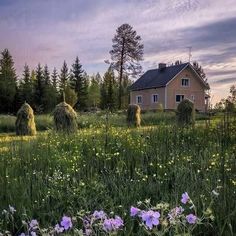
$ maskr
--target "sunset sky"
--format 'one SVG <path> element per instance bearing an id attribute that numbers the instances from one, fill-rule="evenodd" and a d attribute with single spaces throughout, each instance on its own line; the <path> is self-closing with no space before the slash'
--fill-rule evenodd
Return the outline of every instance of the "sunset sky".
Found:
<path id="1" fill-rule="evenodd" d="M 103 60 L 110 59 L 109 53 L 116 28 L 123 23 L 129 23 L 143 39 L 144 51 L 143 71 L 156 67 L 161 62 L 170 63 L 177 60 L 188 61 L 188 47 L 192 46 L 192 61 L 197 60 L 204 68 L 210 83 L 213 103 L 228 95 L 230 85 L 236 82 L 236 0 L 230 0 L 102 0 L 0 0 L 0 51 L 7 47 L 13 56 L 18 76 L 22 74 L 23 67 L 26 62 L 33 70 L 39 62 L 43 65 L 47 63 L 51 70 L 54 66 L 60 71 L 64 59 L 70 66 L 77 55 L 87 73 L 91 74 L 99 72 L 103 74 L 107 67 Z"/>

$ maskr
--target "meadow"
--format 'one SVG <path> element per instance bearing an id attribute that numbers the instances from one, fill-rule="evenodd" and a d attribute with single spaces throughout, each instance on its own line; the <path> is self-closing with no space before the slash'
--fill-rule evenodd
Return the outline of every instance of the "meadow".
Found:
<path id="1" fill-rule="evenodd" d="M 122 235 L 152 235 L 152 233 L 144 231 L 140 228 L 137 221 L 129 217 L 130 206 L 137 205 L 139 201 L 145 202 L 154 206 L 158 203 L 167 203 L 173 207 L 180 204 L 181 195 L 186 191 L 190 195 L 199 216 L 202 214 L 209 215 L 208 219 L 194 228 L 193 235 L 235 235 L 236 231 L 236 116 L 229 116 L 219 115 L 208 122 L 203 115 L 198 115 L 195 127 L 182 128 L 175 125 L 175 117 L 173 113 L 147 113 L 142 116 L 142 126 L 136 129 L 127 127 L 124 114 L 102 114 L 79 115 L 79 128 L 77 134 L 69 136 L 54 133 L 52 119 L 49 115 L 36 116 L 36 124 L 39 131 L 36 137 L 18 137 L 13 134 L 14 128 L 14 117 L 1 116 L 0 130 L 5 133 L 0 135 L 0 211 L 7 209 L 9 205 L 16 209 L 14 219 L 0 221 L 0 229 L 7 229 L 17 235 L 23 231 L 22 220 L 37 219 L 41 226 L 45 228 L 56 224 L 63 215 L 73 216 L 78 226 L 83 227 L 78 217 L 82 212 L 87 213 L 97 210 L 104 210 L 112 215 L 117 214 L 124 219 L 124 229 L 117 234 Z M 178 235 L 171 230 L 164 235 Z M 212 191 L 218 194 L 213 196 Z"/>

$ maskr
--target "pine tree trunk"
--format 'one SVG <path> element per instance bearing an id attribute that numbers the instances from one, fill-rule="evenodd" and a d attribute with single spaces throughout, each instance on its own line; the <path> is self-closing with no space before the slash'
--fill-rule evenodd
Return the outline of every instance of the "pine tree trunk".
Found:
<path id="1" fill-rule="evenodd" d="M 119 97 L 118 108 L 121 109 L 122 103 L 122 83 L 123 71 L 123 67 L 124 51 L 124 47 L 125 41 L 123 37 L 122 47 L 121 56 L 120 66 L 119 81 Z"/>

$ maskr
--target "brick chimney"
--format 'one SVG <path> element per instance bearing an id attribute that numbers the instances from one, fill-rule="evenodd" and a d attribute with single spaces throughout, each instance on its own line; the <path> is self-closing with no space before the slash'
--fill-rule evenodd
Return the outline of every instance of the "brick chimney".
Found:
<path id="1" fill-rule="evenodd" d="M 163 69 L 166 68 L 166 63 L 159 63 L 159 69 Z"/>

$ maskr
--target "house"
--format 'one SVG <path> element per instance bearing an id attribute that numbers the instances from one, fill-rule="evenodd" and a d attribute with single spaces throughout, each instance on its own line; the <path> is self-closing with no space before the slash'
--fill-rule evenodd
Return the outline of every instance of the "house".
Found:
<path id="1" fill-rule="evenodd" d="M 172 110 L 176 109 L 179 103 L 184 99 L 188 99 L 195 103 L 195 109 L 202 111 L 206 111 L 208 105 L 208 101 L 209 97 L 206 92 L 209 90 L 209 86 L 195 70 L 193 66 L 189 63 L 186 63 L 167 67 L 165 63 L 160 63 L 158 69 L 153 69 L 146 72 L 135 82 L 131 85 L 130 90 L 130 104 L 138 104 L 142 110 L 154 110 L 158 108 L 158 104 L 162 104 L 163 108 L 166 110 Z"/>

